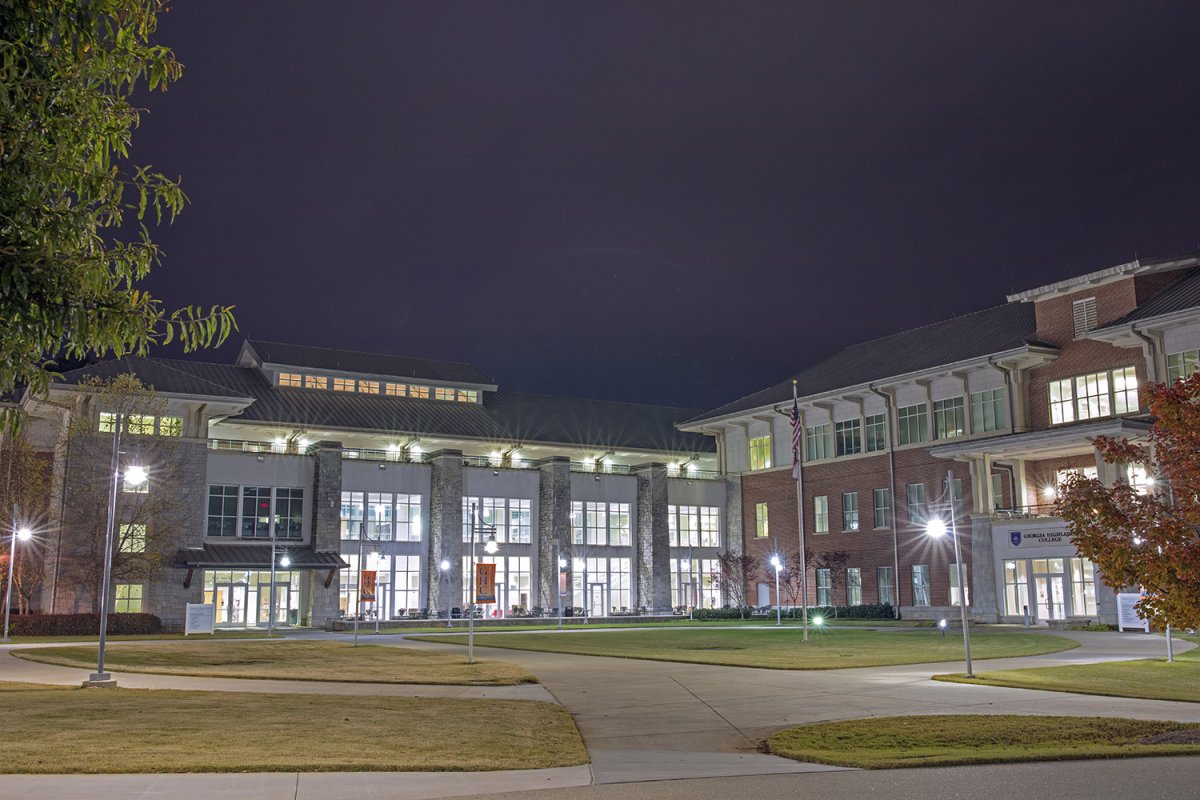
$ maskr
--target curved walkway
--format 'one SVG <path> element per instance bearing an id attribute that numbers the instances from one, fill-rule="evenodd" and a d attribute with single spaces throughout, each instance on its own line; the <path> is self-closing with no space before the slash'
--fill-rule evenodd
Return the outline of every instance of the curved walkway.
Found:
<path id="1" fill-rule="evenodd" d="M 168 793 L 199 797 L 331 798 L 363 796 L 397 798 L 442 797 L 474 793 L 670 779 L 835 771 L 840 768 L 794 762 L 758 752 L 760 740 L 783 727 L 815 722 L 875 716 L 960 713 L 1004 713 L 1038 715 L 1119 716 L 1200 722 L 1200 704 L 1104 697 L 933 682 L 930 675 L 962 670 L 961 662 L 822 671 L 781 671 L 485 648 L 480 655 L 518 663 L 538 677 L 542 684 L 511 687 L 461 687 L 202 678 L 115 672 L 122 687 L 406 696 L 500 697 L 558 701 L 573 714 L 592 759 L 591 767 L 495 773 L 376 773 L 149 776 L 0 776 L 0 797 L 78 795 L 71 783 L 86 780 L 91 797 L 155 796 Z M 1057 631 L 1082 643 L 1078 649 L 1047 655 L 977 662 L 979 671 L 1163 656 L 1165 644 L 1160 636 Z M 78 685 L 88 671 L 19 660 L 7 653 L 18 645 L 0 648 L 0 680 Z M 374 644 L 462 651 L 458 645 L 406 641 L 401 634 L 371 637 Z M 313 638 L 345 638 L 316 633 Z M 1191 649 L 1180 641 L 1176 650 Z"/>

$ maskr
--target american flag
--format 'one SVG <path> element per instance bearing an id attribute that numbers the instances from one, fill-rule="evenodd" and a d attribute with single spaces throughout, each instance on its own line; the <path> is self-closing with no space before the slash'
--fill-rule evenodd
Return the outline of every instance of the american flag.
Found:
<path id="1" fill-rule="evenodd" d="M 798 399 L 794 395 L 793 402 L 793 408 L 790 415 L 792 430 L 792 448 L 793 464 L 792 473 L 793 479 L 798 480 L 800 475 L 800 450 L 803 431 L 798 403 Z"/>

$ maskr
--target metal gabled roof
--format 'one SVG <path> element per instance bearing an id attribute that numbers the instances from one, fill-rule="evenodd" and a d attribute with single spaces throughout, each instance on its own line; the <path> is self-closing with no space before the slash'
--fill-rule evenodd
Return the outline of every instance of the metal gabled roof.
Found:
<path id="1" fill-rule="evenodd" d="M 1158 294 L 1123 317 L 1096 330 L 1101 331 L 1119 327 L 1173 313 L 1190 309 L 1200 309 L 1200 268 L 1191 270 Z"/>
<path id="2" fill-rule="evenodd" d="M 1033 303 L 1010 303 L 893 334 L 851 346 L 802 370 L 784 381 L 712 410 L 687 421 L 688 426 L 708 420 L 790 401 L 792 396 L 792 380 L 796 379 L 798 395 L 803 398 L 963 362 L 1017 349 L 1032 344 L 1036 331 L 1035 309 Z"/>

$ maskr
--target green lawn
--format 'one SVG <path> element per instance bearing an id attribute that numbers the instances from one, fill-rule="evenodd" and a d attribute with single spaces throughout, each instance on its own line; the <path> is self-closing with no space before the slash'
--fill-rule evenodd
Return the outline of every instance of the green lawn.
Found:
<path id="1" fill-rule="evenodd" d="M 3 773 L 263 772 L 268 771 L 458 771 L 560 767 L 587 763 L 587 755 L 572 719 L 561 707 L 544 702 L 467 699 L 56 688 L 0 682 L 0 764 Z"/>
<path id="2" fill-rule="evenodd" d="M 958 636 L 943 636 L 933 630 L 903 631 L 882 631 L 835 629 L 810 633 L 810 642 L 803 643 L 799 629 L 770 627 L 765 629 L 670 629 L 548 633 L 476 634 L 475 641 L 478 646 L 616 657 L 781 669 L 833 669 L 961 660 L 963 643 Z M 1042 634 L 979 631 L 972 634 L 973 655 L 980 659 L 1042 654 L 1075 648 L 1078 644 L 1070 639 Z M 415 637 L 422 640 L 466 644 L 466 636 Z"/>
<path id="3" fill-rule="evenodd" d="M 1200 647 L 1175 656 L 1175 663 L 1167 663 L 1165 658 L 1066 666 L 982 672 L 970 679 L 961 674 L 933 676 L 935 680 L 1029 689 L 1174 701 L 1200 702 Z M 1193 637 L 1180 637 L 1196 641 Z"/>
<path id="4" fill-rule="evenodd" d="M 537 682 L 528 672 L 511 663 L 481 660 L 469 665 L 464 654 L 434 652 L 410 648 L 323 641 L 256 641 L 117 644 L 106 647 L 106 669 L 118 672 L 144 672 L 209 677 L 416 684 L 505 685 Z M 14 650 L 13 655 L 33 661 L 71 667 L 95 669 L 98 649 L 93 646 L 65 646 Z"/>
<path id="5" fill-rule="evenodd" d="M 1167 755 L 1192 755 L 1200 753 L 1200 724 L 1108 718 L 998 715 L 886 717 L 802 726 L 777 733 L 767 741 L 772 753 L 801 761 L 871 769 Z M 1168 739 L 1191 742 L 1180 744 L 1150 743 L 1143 740 L 1179 731 Z"/>

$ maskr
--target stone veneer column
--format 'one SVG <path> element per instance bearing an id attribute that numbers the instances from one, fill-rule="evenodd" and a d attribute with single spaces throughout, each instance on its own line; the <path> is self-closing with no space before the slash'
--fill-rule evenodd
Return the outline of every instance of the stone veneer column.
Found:
<path id="1" fill-rule="evenodd" d="M 725 507 L 723 552 L 740 555 L 745 553 L 745 536 L 743 518 L 743 504 L 741 480 L 740 476 L 725 477 Z M 722 590 L 722 604 L 730 604 L 731 600 L 727 591 Z"/>
<path id="2" fill-rule="evenodd" d="M 672 610 L 671 595 L 671 578 L 669 570 L 669 538 L 667 504 L 667 470 L 664 464 L 652 463 L 634 469 L 637 482 L 637 525 L 634 550 L 637 578 L 637 605 L 651 612 L 668 613 Z"/>
<path id="3" fill-rule="evenodd" d="M 201 570 L 195 570 L 189 586 L 184 586 L 188 570 L 170 568 L 179 548 L 203 547 L 207 508 L 207 443 L 202 440 L 181 440 L 161 439 L 150 446 L 158 457 L 169 458 L 174 465 L 171 471 L 178 484 L 162 489 L 172 491 L 179 504 L 179 515 L 172 514 L 172 519 L 177 519 L 180 527 L 177 539 L 173 540 L 159 577 L 147 586 L 142 610 L 159 616 L 165 630 L 175 631 L 184 629 L 186 604 L 203 602 L 203 576 Z"/>
<path id="4" fill-rule="evenodd" d="M 557 561 L 559 557 L 571 558 L 570 506 L 571 498 L 569 459 L 564 457 L 552 457 L 542 461 L 539 465 L 540 476 L 538 510 L 538 539 L 537 558 L 538 584 L 537 605 L 546 608 L 557 608 L 560 602 L 558 586 L 559 582 Z"/>
<path id="5" fill-rule="evenodd" d="M 314 460 L 314 479 L 310 523 L 311 545 L 318 552 L 340 552 L 340 506 L 342 486 L 341 442 L 320 441 L 309 450 Z M 321 628 L 327 620 L 338 617 L 340 584 L 339 576 L 335 574 L 326 586 L 329 575 L 327 570 L 310 570 L 309 577 L 311 592 L 308 624 Z"/>
<path id="6" fill-rule="evenodd" d="M 426 577 L 426 594 L 428 607 L 443 617 L 447 608 L 463 607 L 462 560 L 464 549 L 462 540 L 463 520 L 463 463 L 461 450 L 441 450 L 428 455 L 431 468 L 430 512 Z M 448 584 L 443 584 L 439 565 L 444 558 L 450 563 Z"/>
<path id="7" fill-rule="evenodd" d="M 996 589 L 997 583 L 995 554 L 992 535 L 992 522 L 989 514 L 970 514 L 970 560 L 969 567 L 971 574 L 970 586 L 971 590 L 969 613 L 972 619 L 978 622 L 999 622 L 999 612 Z"/>

